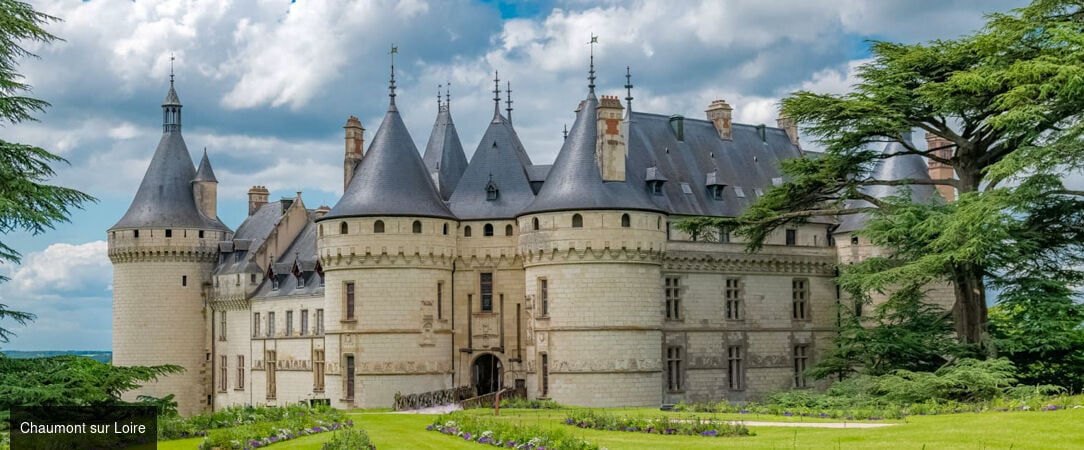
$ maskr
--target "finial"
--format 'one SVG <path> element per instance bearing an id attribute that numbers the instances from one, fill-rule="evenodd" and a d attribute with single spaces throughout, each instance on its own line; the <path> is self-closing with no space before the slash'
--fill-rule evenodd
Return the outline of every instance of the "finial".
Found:
<path id="1" fill-rule="evenodd" d="M 510 124 L 512 123 L 512 105 L 513 101 L 511 98 L 510 80 L 506 85 L 507 86 L 506 91 L 506 105 L 507 117 Z"/>
<path id="2" fill-rule="evenodd" d="M 589 43 L 590 47 L 590 58 L 589 83 L 588 87 L 591 94 L 594 94 L 595 84 L 595 73 L 593 59 L 593 50 L 594 46 L 598 41 L 598 36 L 591 34 L 591 38 Z"/>
<path id="3" fill-rule="evenodd" d="M 564 124 L 563 134 L 563 138 L 567 140 L 568 134 L 567 124 Z"/>
<path id="4" fill-rule="evenodd" d="M 205 158 L 207 155 L 207 150 L 206 145 L 203 149 L 203 154 Z"/>
<path id="5" fill-rule="evenodd" d="M 631 118 L 631 113 L 632 109 L 631 105 L 633 97 L 630 90 L 634 87 L 631 82 L 631 73 L 628 65 L 626 68 L 626 82 L 625 87 L 627 91 L 626 102 L 627 100 L 627 112 Z"/>
<path id="6" fill-rule="evenodd" d="M 450 109 L 450 88 L 451 84 L 449 80 L 446 84 L 445 99 L 445 107 Z"/>
<path id="7" fill-rule="evenodd" d="M 391 105 L 394 105 L 396 96 L 395 89 L 395 74 L 394 57 L 397 52 L 397 46 L 393 44 L 389 52 L 391 60 L 391 74 L 389 87 L 390 95 L 389 93 Z"/>
<path id="8" fill-rule="evenodd" d="M 437 101 L 438 111 L 439 113 L 442 109 L 443 104 L 442 106 L 441 88 L 444 86 L 438 84 L 438 91 L 436 97 Z"/>
<path id="9" fill-rule="evenodd" d="M 494 94 L 495 108 L 494 113 L 495 117 L 499 115 L 500 98 L 499 96 L 500 92 L 499 87 L 499 72 L 495 70 L 495 80 L 494 78 L 495 87 L 493 92 Z"/>
<path id="10" fill-rule="evenodd" d="M 170 70 L 170 82 L 172 88 L 174 84 L 174 63 L 175 57 L 173 52 L 171 52 L 171 56 L 170 59 L 171 63 Z"/>

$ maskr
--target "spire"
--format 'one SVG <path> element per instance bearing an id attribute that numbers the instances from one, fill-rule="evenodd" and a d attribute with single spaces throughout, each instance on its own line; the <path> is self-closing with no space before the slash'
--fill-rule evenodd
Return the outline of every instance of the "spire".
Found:
<path id="1" fill-rule="evenodd" d="M 565 124 L 563 130 L 563 139 L 567 140 L 568 134 L 567 124 Z"/>
<path id="2" fill-rule="evenodd" d="M 494 81 L 495 87 L 493 91 L 494 95 L 495 106 L 494 113 L 494 118 L 497 118 L 499 115 L 500 105 L 500 101 L 499 78 L 499 72 L 495 70 L 495 77 Z"/>
<path id="3" fill-rule="evenodd" d="M 177 132 L 181 132 L 181 111 L 182 105 L 176 92 L 174 84 L 174 70 L 173 63 L 175 58 L 171 53 L 170 62 L 171 60 L 170 75 L 170 86 L 162 105 L 163 113 L 163 133 Z"/>
<path id="4" fill-rule="evenodd" d="M 589 92 L 592 96 L 594 94 L 595 84 L 595 79 L 596 79 L 594 66 L 593 59 L 593 50 L 594 46 L 598 41 L 598 37 L 592 33 L 589 44 L 590 46 L 590 67 L 588 81 L 589 79 Z"/>
<path id="5" fill-rule="evenodd" d="M 389 87 L 390 107 L 395 107 L 395 99 L 396 95 L 395 90 L 396 88 L 395 83 L 395 72 L 394 57 L 397 52 L 397 46 L 393 44 L 389 52 L 391 61 L 390 80 Z"/>
<path id="6" fill-rule="evenodd" d="M 510 80 L 508 83 L 507 81 L 506 98 L 506 109 L 508 122 L 511 124 L 512 122 L 512 109 L 513 111 L 512 105 L 513 101 L 511 98 Z"/>
<path id="7" fill-rule="evenodd" d="M 630 68 L 628 65 L 626 68 L 626 82 L 625 87 L 627 91 L 627 95 L 625 99 L 627 103 L 627 113 L 629 118 L 631 118 L 632 107 L 631 105 L 633 98 L 631 91 L 634 86 L 632 85 L 631 80 L 631 75 Z"/>
<path id="8" fill-rule="evenodd" d="M 451 84 L 449 80 L 446 84 L 445 99 L 445 107 L 450 110 L 450 88 Z"/>
<path id="9" fill-rule="evenodd" d="M 442 102 L 441 91 L 441 87 L 442 89 L 443 85 L 438 85 L 438 91 L 436 96 L 438 109 L 438 112 L 442 111 L 443 107 Z"/>
<path id="10" fill-rule="evenodd" d="M 203 155 L 196 173 L 196 175 L 193 181 L 208 181 L 217 183 L 218 181 L 214 173 L 210 162 L 208 156 L 206 147 L 204 147 Z"/>

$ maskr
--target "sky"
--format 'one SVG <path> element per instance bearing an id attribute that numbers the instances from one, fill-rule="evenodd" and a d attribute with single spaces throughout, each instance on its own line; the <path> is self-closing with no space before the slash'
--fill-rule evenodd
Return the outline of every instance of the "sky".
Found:
<path id="1" fill-rule="evenodd" d="M 389 48 L 396 45 L 397 104 L 418 149 L 424 149 L 436 116 L 438 86 L 451 84 L 451 112 L 469 160 L 493 112 L 493 73 L 498 70 L 502 90 L 511 82 L 514 124 L 534 164 L 551 164 L 560 147 L 562 127 L 573 122 L 575 105 L 586 95 L 590 35 L 599 36 L 594 49 L 599 94 L 625 96 L 625 67 L 631 68 L 635 110 L 700 118 L 713 99 L 726 99 L 734 108 L 735 122 L 774 125 L 780 99 L 799 89 L 842 94 L 854 83 L 854 70 L 869 58 L 868 40 L 915 43 L 968 35 L 983 26 L 985 14 L 1025 6 L 1023 0 L 796 0 L 474 1 L 158 0 L 109 1 L 31 0 L 36 9 L 62 19 L 46 28 L 64 41 L 27 45 L 39 57 L 24 59 L 19 69 L 33 87 L 32 95 L 53 104 L 37 121 L 0 128 L 4 140 L 36 145 L 68 158 L 53 183 L 86 191 L 98 200 L 71 214 L 71 222 L 42 234 L 10 233 L 0 239 L 22 253 L 21 265 L 0 264 L 0 273 L 12 279 L 0 287 L 0 304 L 39 316 L 26 327 L 0 321 L 18 334 L 0 350 L 106 350 L 111 349 L 112 269 L 106 253 L 105 231 L 125 214 L 162 132 L 160 105 L 168 89 L 171 58 L 179 96 L 184 106 L 184 138 L 194 159 L 206 148 L 218 179 L 219 216 L 234 230 L 246 216 L 248 187 L 266 185 L 273 199 L 302 193 L 306 206 L 334 205 L 342 192 L 343 123 L 351 114 L 359 117 L 370 139 L 388 106 Z"/>

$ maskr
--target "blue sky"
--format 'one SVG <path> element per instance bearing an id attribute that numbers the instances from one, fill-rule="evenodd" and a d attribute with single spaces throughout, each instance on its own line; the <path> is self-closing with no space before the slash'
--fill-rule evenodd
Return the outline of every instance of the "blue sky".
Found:
<path id="1" fill-rule="evenodd" d="M 19 335 L 1 348 L 18 350 L 109 349 L 111 345 L 111 268 L 106 254 L 105 231 L 123 215 L 142 177 L 161 132 L 160 104 L 167 90 L 171 51 L 175 56 L 176 88 L 185 107 L 183 133 L 194 158 L 206 146 L 219 180 L 219 215 L 235 229 L 246 215 L 245 193 L 251 185 L 267 185 L 275 199 L 302 190 L 306 205 L 334 204 L 341 194 L 342 125 L 349 115 L 358 115 L 371 138 L 387 105 L 388 47 L 397 44 L 397 102 L 418 148 L 424 148 L 435 116 L 437 86 L 451 82 L 452 114 L 469 158 L 492 113 L 493 70 L 512 83 L 515 125 L 534 163 L 551 163 L 560 146 L 562 125 L 571 123 L 576 103 L 585 96 L 589 35 L 600 36 L 595 52 L 600 94 L 624 96 L 625 66 L 632 67 L 634 109 L 699 118 L 712 99 L 725 99 L 734 106 L 737 122 L 774 124 L 779 99 L 800 88 L 841 94 L 852 84 L 853 69 L 867 58 L 866 39 L 917 42 L 966 34 L 982 26 L 984 13 L 1024 6 L 1021 0 L 899 1 L 831 0 L 756 1 L 752 0 L 524 1 L 224 1 L 103 1 L 33 0 L 34 7 L 64 20 L 47 28 L 65 41 L 32 48 L 41 58 L 24 60 L 20 69 L 34 89 L 33 94 L 54 104 L 37 122 L 4 128 L 4 140 L 38 145 L 67 157 L 71 165 L 58 168 L 57 184 L 78 188 L 99 198 L 54 230 L 37 236 L 17 232 L 0 237 L 23 254 L 22 266 L 0 266 L 12 280 L 0 287 L 0 303 L 39 315 L 28 328 L 10 325 Z"/>

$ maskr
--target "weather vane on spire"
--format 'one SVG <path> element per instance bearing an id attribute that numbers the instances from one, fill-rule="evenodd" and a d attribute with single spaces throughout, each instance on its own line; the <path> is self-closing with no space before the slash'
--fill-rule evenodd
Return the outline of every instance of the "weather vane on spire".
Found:
<path id="1" fill-rule="evenodd" d="M 507 117 L 510 124 L 512 123 L 512 109 L 513 111 L 512 105 L 513 101 L 511 97 L 510 81 L 508 81 L 506 85 L 507 86 L 506 91 L 506 105 Z"/>
<path id="2" fill-rule="evenodd" d="M 171 87 L 173 86 L 174 82 L 174 63 L 175 57 L 173 52 L 171 50 L 170 63 L 170 79 Z"/>
<path id="3" fill-rule="evenodd" d="M 446 84 L 445 99 L 445 106 L 446 108 L 450 108 L 450 88 L 451 84 L 449 80 Z"/>
<path id="4" fill-rule="evenodd" d="M 499 71 L 495 70 L 494 86 L 495 86 L 493 93 L 494 93 L 495 109 L 495 117 L 499 114 L 500 100 L 499 93 L 500 95 L 499 84 Z"/>
<path id="5" fill-rule="evenodd" d="M 626 68 L 626 82 L 625 87 L 627 91 L 626 102 L 627 100 L 627 110 L 631 113 L 631 103 L 633 99 L 631 92 L 632 88 L 634 87 L 631 82 L 631 73 L 630 68 L 628 65 Z"/>
<path id="6" fill-rule="evenodd" d="M 598 36 L 592 33 L 591 38 L 589 43 L 590 49 L 590 59 L 589 84 L 589 90 L 592 95 L 594 93 L 595 85 L 595 73 L 593 59 L 593 51 L 594 45 L 598 43 Z"/>
<path id="7" fill-rule="evenodd" d="M 441 90 L 443 86 L 442 84 L 438 84 L 438 91 L 436 96 L 438 108 L 438 112 L 442 110 L 443 106 L 442 103 L 442 99 Z"/>
<path id="8" fill-rule="evenodd" d="M 394 56 L 398 52 L 396 44 L 392 44 L 391 48 L 389 53 L 391 58 L 391 70 L 390 87 L 389 85 L 391 102 L 394 104 L 395 95 L 395 75 Z"/>

